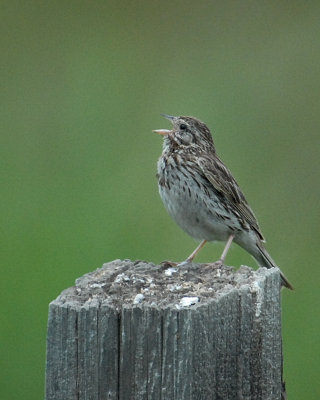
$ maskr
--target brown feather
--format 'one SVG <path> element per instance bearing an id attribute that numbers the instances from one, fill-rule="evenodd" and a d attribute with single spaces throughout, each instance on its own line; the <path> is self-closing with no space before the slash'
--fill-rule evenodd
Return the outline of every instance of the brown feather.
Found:
<path id="1" fill-rule="evenodd" d="M 238 212 L 243 220 L 245 222 L 259 235 L 260 240 L 264 241 L 263 235 L 260 229 L 256 218 L 253 212 L 249 206 L 239 186 L 228 169 L 215 153 L 214 156 L 210 157 L 206 155 L 202 155 L 194 158 L 194 162 L 198 164 L 207 180 L 211 183 L 214 189 L 220 192 L 225 199 L 229 206 Z"/>

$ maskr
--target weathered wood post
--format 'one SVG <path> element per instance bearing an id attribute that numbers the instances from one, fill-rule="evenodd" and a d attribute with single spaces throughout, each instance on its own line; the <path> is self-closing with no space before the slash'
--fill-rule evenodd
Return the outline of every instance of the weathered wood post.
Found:
<path id="1" fill-rule="evenodd" d="M 280 400 L 282 393 L 282 355 L 281 332 L 280 280 L 278 269 L 252 271 L 248 266 L 235 271 L 230 267 L 211 264 L 197 264 L 173 269 L 167 264 L 156 265 L 142 261 L 116 260 L 77 280 L 75 286 L 64 291 L 50 304 L 48 327 L 46 375 L 46 400 L 114 400 L 214 400 L 245 399 Z"/>

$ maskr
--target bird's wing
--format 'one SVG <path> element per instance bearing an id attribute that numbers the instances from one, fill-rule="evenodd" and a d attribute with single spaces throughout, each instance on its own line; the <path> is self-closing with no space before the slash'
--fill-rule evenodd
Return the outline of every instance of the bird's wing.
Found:
<path id="1" fill-rule="evenodd" d="M 244 196 L 237 183 L 231 174 L 231 173 L 219 158 L 215 154 L 215 157 L 209 157 L 202 155 L 194 160 L 197 163 L 206 179 L 210 182 L 215 190 L 219 192 L 226 201 L 228 205 L 235 210 L 246 223 L 257 233 L 261 240 L 264 240 L 263 235 L 259 227 L 255 216 L 248 204 Z"/>

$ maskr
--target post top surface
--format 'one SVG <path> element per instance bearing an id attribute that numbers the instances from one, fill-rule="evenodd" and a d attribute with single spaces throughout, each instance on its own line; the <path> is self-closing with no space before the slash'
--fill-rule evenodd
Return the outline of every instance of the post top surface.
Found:
<path id="1" fill-rule="evenodd" d="M 237 270 L 229 266 L 222 266 L 216 263 L 200 264 L 191 264 L 179 267 L 173 267 L 165 262 L 158 265 L 144 261 L 114 260 L 91 272 L 77 279 L 75 286 L 63 291 L 53 303 L 57 303 L 73 307 L 88 307 L 93 301 L 119 309 L 126 306 L 147 306 L 179 309 L 198 306 L 218 299 L 235 291 L 246 290 L 253 292 L 258 292 L 268 276 L 273 275 L 279 280 L 279 270 L 275 268 L 269 269 L 261 268 L 256 271 L 246 266 L 242 266 Z"/>

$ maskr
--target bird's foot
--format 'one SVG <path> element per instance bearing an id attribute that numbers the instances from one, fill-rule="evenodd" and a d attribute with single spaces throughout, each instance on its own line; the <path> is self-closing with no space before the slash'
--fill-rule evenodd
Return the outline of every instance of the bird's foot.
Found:
<path id="1" fill-rule="evenodd" d="M 192 264 L 192 260 L 188 259 L 184 260 L 186 261 L 179 262 L 165 261 L 164 261 L 160 264 L 170 265 L 168 266 L 175 267 L 183 267 L 187 265 L 191 265 Z"/>
<path id="2" fill-rule="evenodd" d="M 188 259 L 185 259 L 187 260 L 181 262 L 175 265 L 178 267 L 182 267 L 187 265 L 192 264 L 192 261 Z"/>
<path id="3" fill-rule="evenodd" d="M 165 260 L 167 261 L 162 261 L 161 264 L 168 265 L 171 267 L 175 267 L 179 265 L 179 263 L 170 261 Z"/>
<path id="4" fill-rule="evenodd" d="M 218 259 L 220 260 L 218 260 L 214 262 L 210 263 L 213 267 L 217 268 L 221 268 L 224 264 L 224 260 Z"/>

